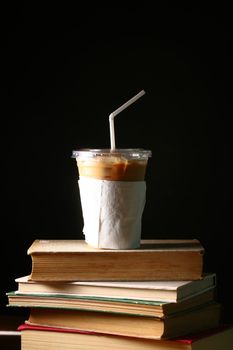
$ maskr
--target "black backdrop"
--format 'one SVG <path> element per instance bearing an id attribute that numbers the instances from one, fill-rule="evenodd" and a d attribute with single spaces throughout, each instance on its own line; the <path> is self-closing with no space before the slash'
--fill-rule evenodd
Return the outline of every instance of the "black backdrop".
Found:
<path id="1" fill-rule="evenodd" d="M 218 300 L 223 303 L 225 320 L 233 322 L 232 313 L 231 265 L 232 205 L 232 160 L 231 156 L 232 134 L 230 123 L 232 116 L 232 57 L 231 52 L 232 26 L 229 7 L 183 7 L 168 5 L 151 7 L 146 5 L 129 7 L 92 5 L 80 8 L 66 4 L 54 6 L 40 3 L 15 4 L 11 2 L 2 9 L 2 80 L 3 94 L 1 126 L 2 154 L 2 192 L 1 277 L 1 309 L 3 313 L 14 312 L 6 307 L 5 293 L 16 288 L 14 278 L 30 273 L 31 263 L 26 251 L 34 239 L 82 238 L 82 220 L 77 183 L 77 172 L 75 161 L 71 158 L 72 150 L 82 147 L 110 147 L 108 117 L 110 113 L 143 89 L 147 94 L 115 118 L 116 142 L 118 147 L 140 147 L 153 150 L 147 172 L 147 200 L 143 218 L 143 238 L 199 238 L 205 248 L 205 270 L 216 272 L 218 277 Z"/>

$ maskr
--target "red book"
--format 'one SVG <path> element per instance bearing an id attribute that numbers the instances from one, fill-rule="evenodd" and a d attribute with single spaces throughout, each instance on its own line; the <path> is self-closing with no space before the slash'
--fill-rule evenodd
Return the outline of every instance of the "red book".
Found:
<path id="1" fill-rule="evenodd" d="M 126 350 L 170 350 L 174 349 L 179 350 L 229 350 L 230 344 L 233 344 L 233 325 L 223 325 L 210 331 L 202 332 L 179 338 L 166 340 L 156 340 L 122 336 L 114 336 L 101 333 L 77 330 L 66 328 L 61 328 L 41 326 L 34 326 L 23 324 L 17 329 L 21 332 L 21 350 L 57 350 L 61 349 L 72 350 L 76 350 L 80 349 L 87 350 L 93 349 L 98 350 L 106 349 L 111 350 L 119 349 Z"/>

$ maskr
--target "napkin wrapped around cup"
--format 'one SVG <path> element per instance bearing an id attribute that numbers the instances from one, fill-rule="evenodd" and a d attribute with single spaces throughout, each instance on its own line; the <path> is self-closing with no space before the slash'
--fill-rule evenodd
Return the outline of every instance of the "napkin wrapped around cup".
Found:
<path id="1" fill-rule="evenodd" d="M 115 181 L 101 180 L 85 177 L 81 177 L 78 181 L 82 210 L 83 219 L 84 223 L 83 232 L 85 236 L 85 241 L 90 245 L 97 248 L 114 249 L 134 249 L 140 247 L 141 235 L 141 221 L 146 199 L 146 181 Z"/>

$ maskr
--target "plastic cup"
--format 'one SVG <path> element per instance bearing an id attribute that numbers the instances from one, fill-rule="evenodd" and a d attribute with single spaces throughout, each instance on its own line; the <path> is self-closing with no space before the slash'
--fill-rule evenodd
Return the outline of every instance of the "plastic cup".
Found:
<path id="1" fill-rule="evenodd" d="M 97 248 L 114 249 L 133 249 L 140 246 L 141 234 L 141 219 L 145 204 L 146 190 L 145 177 L 148 160 L 151 155 L 151 151 L 142 149 L 118 149 L 114 150 L 108 149 L 80 149 L 73 152 L 72 156 L 76 159 L 79 175 L 79 187 L 84 223 L 84 227 L 83 232 L 87 243 Z"/>
<path id="2" fill-rule="evenodd" d="M 143 181 L 145 177 L 146 170 L 148 159 L 151 155 L 151 151 L 139 149 L 119 149 L 112 151 L 109 149 L 80 149 L 82 150 L 73 151 L 73 155 L 76 159 L 80 177 L 89 177 L 97 179 L 113 181 Z"/>

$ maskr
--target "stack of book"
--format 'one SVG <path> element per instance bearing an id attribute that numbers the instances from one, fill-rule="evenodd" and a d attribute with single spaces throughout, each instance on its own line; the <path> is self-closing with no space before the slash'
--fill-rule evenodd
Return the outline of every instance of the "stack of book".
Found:
<path id="1" fill-rule="evenodd" d="M 204 249 L 198 240 L 142 240 L 140 248 L 133 250 L 108 250 L 92 248 L 81 240 L 37 240 L 27 249 L 32 261 L 31 274 L 16 279 L 19 289 L 7 293 L 9 306 L 29 308 L 29 318 L 18 328 L 21 332 L 21 350 L 66 349 L 70 350 L 83 349 L 196 349 L 219 349 L 226 350 L 233 341 L 233 328 L 222 324 L 222 309 L 216 298 L 216 273 L 205 273 L 203 266 Z"/>

